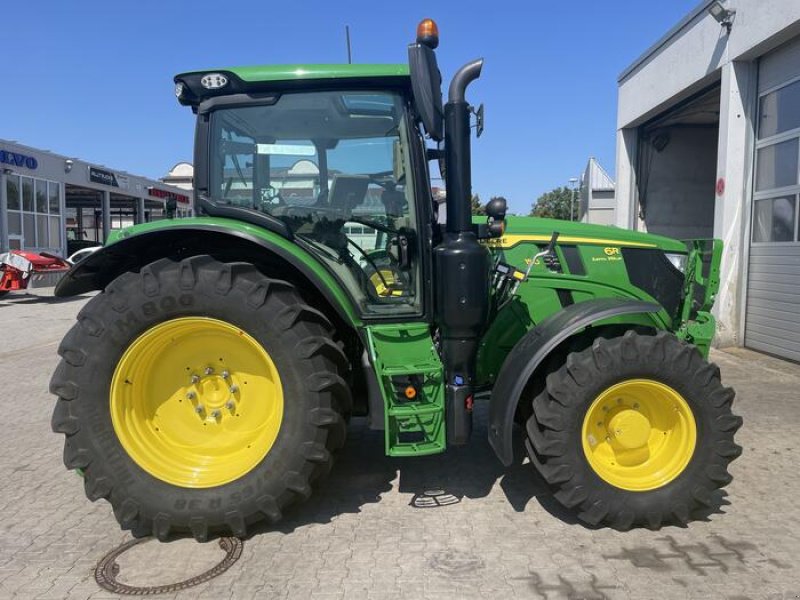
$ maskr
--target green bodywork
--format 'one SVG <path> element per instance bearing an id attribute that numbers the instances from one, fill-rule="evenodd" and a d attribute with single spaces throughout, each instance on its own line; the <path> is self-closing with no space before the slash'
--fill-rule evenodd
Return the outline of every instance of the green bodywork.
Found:
<path id="1" fill-rule="evenodd" d="M 592 325 L 640 326 L 674 331 L 677 336 L 696 345 L 706 356 L 715 332 L 715 321 L 710 312 L 719 283 L 719 265 L 723 244 L 718 240 L 701 240 L 687 243 L 655 235 L 609 227 L 530 217 L 508 217 L 506 231 L 502 237 L 486 241 L 495 260 L 509 264 L 524 272 L 530 264 L 529 277 L 520 284 L 510 300 L 498 307 L 496 301 L 480 345 L 477 361 L 478 386 L 490 388 L 506 357 L 518 341 L 537 324 L 563 308 L 561 296 L 567 291 L 575 303 L 597 298 L 613 297 L 658 302 L 642 290 L 631 284 L 621 252 L 623 248 L 651 248 L 678 254 L 688 254 L 682 305 L 674 317 L 662 310 L 656 313 L 619 316 Z M 266 247 L 287 252 L 315 275 L 317 285 L 324 286 L 351 327 L 360 334 L 374 369 L 384 404 L 385 450 L 389 456 L 427 455 L 442 452 L 446 449 L 443 368 L 432 336 L 433 328 L 428 320 L 387 324 L 374 324 L 363 320 L 342 285 L 315 256 L 278 234 L 241 221 L 214 217 L 200 217 L 144 224 L 113 232 L 108 241 L 109 245 L 131 237 L 174 228 L 214 228 L 257 239 Z M 556 250 L 563 272 L 551 272 L 541 260 L 531 264 L 532 257 L 546 247 L 554 231 L 560 232 Z M 419 377 L 418 394 L 413 402 L 407 402 L 396 382 L 410 376 Z M 563 250 L 568 246 L 575 246 L 583 266 L 583 273 L 571 273 Z"/>
<path id="2" fill-rule="evenodd" d="M 529 278 L 519 285 L 515 298 L 492 316 L 482 340 L 477 363 L 479 384 L 491 385 L 507 354 L 526 332 L 547 317 L 563 308 L 559 293 L 569 292 L 575 303 L 597 298 L 611 297 L 659 302 L 631 283 L 621 252 L 623 248 L 652 248 L 675 254 L 687 254 L 687 243 L 665 237 L 611 227 L 532 217 L 508 217 L 505 236 L 488 242 L 495 259 L 511 265 L 522 271 L 526 271 L 533 256 L 546 247 L 554 231 L 560 232 L 556 250 L 563 272 L 553 273 L 540 261 L 530 266 Z M 709 311 L 718 286 L 718 277 L 712 277 L 706 289 L 707 299 L 693 320 L 688 317 L 693 314 L 691 302 L 685 302 L 680 309 L 680 322 L 663 310 L 657 313 L 618 317 L 606 320 L 596 325 L 627 324 L 675 331 L 678 336 L 697 345 L 706 356 L 714 333 L 715 322 Z M 564 252 L 565 246 L 574 246 L 580 257 L 584 274 L 571 273 Z M 691 273 L 700 276 L 702 253 L 693 247 L 687 260 L 687 283 Z M 717 274 L 722 242 L 715 241 L 716 272 Z M 692 296 L 687 287 L 686 298 Z M 707 281 L 701 277 L 697 284 Z"/>
<path id="3" fill-rule="evenodd" d="M 616 325 L 672 331 L 680 338 L 694 344 L 707 356 L 716 325 L 710 312 L 719 283 L 719 263 L 723 245 L 718 240 L 683 242 L 664 237 L 610 227 L 528 217 L 507 217 L 504 236 L 484 241 L 494 261 L 515 267 L 519 284 L 500 286 L 494 273 L 489 273 L 491 307 L 477 355 L 477 386 L 490 390 L 503 362 L 519 340 L 538 324 L 567 305 L 602 298 L 640 300 L 665 306 L 630 281 L 623 251 L 638 248 L 688 256 L 678 310 L 620 316 L 591 324 L 595 326 Z M 431 322 L 433 311 L 429 305 L 418 318 L 396 317 L 402 323 L 381 321 L 364 316 L 339 279 L 320 258 L 296 242 L 271 231 L 243 221 L 213 217 L 204 217 L 139 225 L 111 234 L 107 244 L 175 227 L 228 232 L 236 237 L 256 240 L 268 254 L 271 249 L 301 266 L 361 341 L 375 374 L 377 392 L 383 399 L 386 453 L 395 457 L 440 453 L 446 448 L 444 371 L 435 339 L 436 323 Z M 337 65 L 315 64 L 242 67 L 188 72 L 177 76 L 176 82 L 192 82 L 193 95 L 186 103 L 196 106 L 202 99 L 227 93 L 219 90 L 206 90 L 199 84 L 203 74 L 226 73 L 235 83 L 235 92 L 280 89 L 282 82 L 312 90 L 326 87 L 328 81 L 361 79 L 365 82 L 411 88 L 408 65 Z M 532 258 L 548 246 L 554 231 L 560 233 L 554 250 L 561 268 Z M 415 393 L 413 400 L 403 396 L 412 381 Z"/>

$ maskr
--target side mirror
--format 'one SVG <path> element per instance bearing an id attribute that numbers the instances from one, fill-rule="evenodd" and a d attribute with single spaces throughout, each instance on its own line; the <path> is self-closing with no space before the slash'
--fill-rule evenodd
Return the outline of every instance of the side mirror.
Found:
<path id="1" fill-rule="evenodd" d="M 444 136 L 442 95 L 441 90 L 441 76 L 433 49 L 420 43 L 409 44 L 408 50 L 409 56 L 409 65 L 414 103 L 427 133 L 432 139 L 438 142 L 443 140 Z"/>
<path id="2" fill-rule="evenodd" d="M 484 106 L 482 102 L 479 107 L 474 112 L 476 119 L 476 137 L 480 138 L 484 130 Z"/>

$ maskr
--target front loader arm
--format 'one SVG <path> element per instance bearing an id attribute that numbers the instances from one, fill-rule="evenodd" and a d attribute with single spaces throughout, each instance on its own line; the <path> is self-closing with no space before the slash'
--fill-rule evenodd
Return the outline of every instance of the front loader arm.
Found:
<path id="1" fill-rule="evenodd" d="M 720 285 L 720 266 L 724 242 L 718 239 L 705 240 L 699 239 L 687 241 L 693 245 L 688 255 L 682 305 L 679 314 L 679 322 L 676 333 L 678 337 L 697 346 L 706 358 L 716 330 L 716 322 L 711 312 Z"/>

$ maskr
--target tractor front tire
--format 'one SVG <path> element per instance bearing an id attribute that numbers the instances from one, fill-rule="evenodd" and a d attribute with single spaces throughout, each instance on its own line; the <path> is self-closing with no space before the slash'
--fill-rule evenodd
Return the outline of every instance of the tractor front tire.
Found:
<path id="1" fill-rule="evenodd" d="M 152 535 L 162 539 L 190 534 L 201 541 L 217 535 L 246 536 L 249 527 L 260 521 L 277 522 L 286 507 L 311 495 L 311 485 L 331 469 L 331 453 L 343 445 L 346 431 L 344 418 L 351 408 L 350 390 L 342 376 L 348 367 L 346 357 L 332 338 L 332 326 L 323 314 L 307 305 L 291 284 L 266 277 L 248 263 L 222 263 L 203 255 L 177 261 L 163 259 L 119 277 L 86 305 L 58 349 L 62 359 L 52 379 L 50 389 L 58 398 L 52 419 L 53 431 L 65 434 L 64 461 L 67 468 L 81 470 L 88 499 L 108 499 L 121 526 L 138 537 Z"/>
<path id="2" fill-rule="evenodd" d="M 696 510 L 714 506 L 712 493 L 732 481 L 727 465 L 741 454 L 741 448 L 733 440 L 743 420 L 731 413 L 734 390 L 722 386 L 718 367 L 706 361 L 696 348 L 663 331 L 651 336 L 630 332 L 613 339 L 597 338 L 590 348 L 569 354 L 563 366 L 548 375 L 545 388 L 533 401 L 533 414 L 528 421 L 526 446 L 531 460 L 554 491 L 554 497 L 587 524 L 625 530 L 642 525 L 655 530 L 666 524 L 686 525 Z"/>

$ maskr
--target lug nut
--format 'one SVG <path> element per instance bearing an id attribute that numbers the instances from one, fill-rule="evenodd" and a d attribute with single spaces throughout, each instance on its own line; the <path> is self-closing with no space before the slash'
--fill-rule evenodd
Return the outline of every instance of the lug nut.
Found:
<path id="1" fill-rule="evenodd" d="M 234 409 L 235 405 L 235 404 L 232 400 L 228 400 L 225 405 L 227 409 L 232 410 Z"/>
<path id="2" fill-rule="evenodd" d="M 214 369 L 211 367 L 207 367 L 204 371 L 205 375 L 210 375 L 214 373 Z"/>
<path id="3" fill-rule="evenodd" d="M 191 381 L 193 384 L 197 384 L 200 380 L 200 378 L 198 375 L 194 374 L 192 375 L 191 376 Z"/>
<path id="4" fill-rule="evenodd" d="M 229 371 L 225 370 L 223 371 L 222 371 L 221 375 L 224 379 L 228 379 L 230 375 Z"/>
<path id="5" fill-rule="evenodd" d="M 204 410 L 204 409 L 203 405 L 199 405 L 195 407 L 195 411 L 197 414 L 201 414 Z"/>
<path id="6" fill-rule="evenodd" d="M 186 398 L 190 400 L 194 399 L 196 396 L 196 394 L 192 391 L 190 391 L 186 394 Z"/>
<path id="7" fill-rule="evenodd" d="M 235 384 L 230 386 L 229 390 L 231 394 L 238 392 L 239 389 L 237 385 L 236 386 Z"/>
<path id="8" fill-rule="evenodd" d="M 212 419 L 213 418 L 219 418 L 221 415 L 221 411 L 218 409 L 216 409 L 211 412 Z"/>

